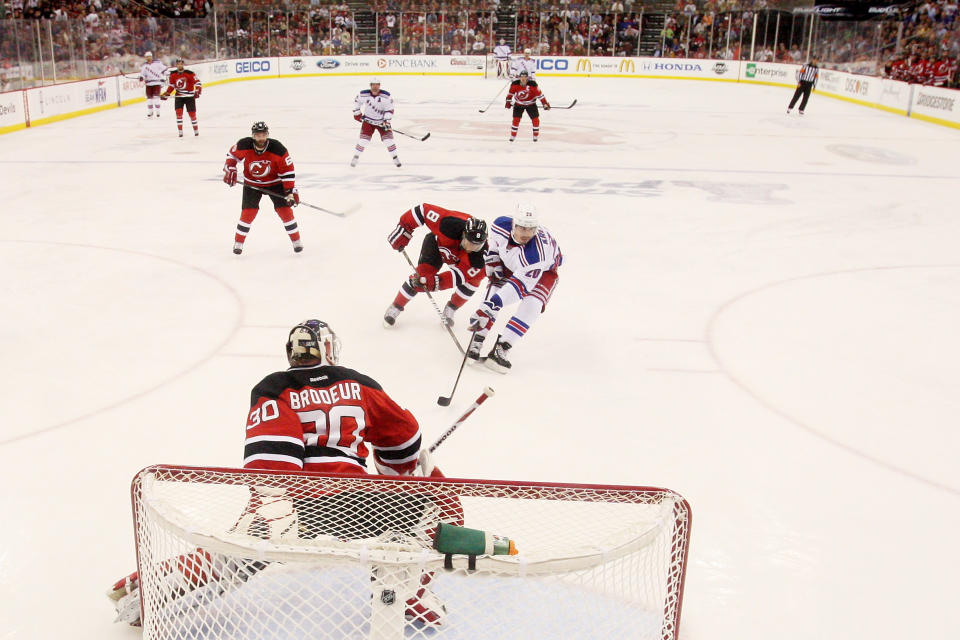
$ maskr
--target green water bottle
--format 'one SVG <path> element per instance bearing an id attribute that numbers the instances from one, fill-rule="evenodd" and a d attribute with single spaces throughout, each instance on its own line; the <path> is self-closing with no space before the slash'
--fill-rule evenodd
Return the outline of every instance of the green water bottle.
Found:
<path id="1" fill-rule="evenodd" d="M 485 531 L 452 525 L 442 522 L 438 524 L 433 543 L 433 548 L 442 553 L 449 554 L 478 555 L 516 555 L 518 551 L 513 541 L 506 537 L 493 534 Z"/>

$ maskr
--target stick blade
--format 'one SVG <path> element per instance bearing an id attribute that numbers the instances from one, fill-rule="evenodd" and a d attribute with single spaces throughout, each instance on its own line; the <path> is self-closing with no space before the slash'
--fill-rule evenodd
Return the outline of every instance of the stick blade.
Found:
<path id="1" fill-rule="evenodd" d="M 421 138 L 421 141 L 425 141 L 426 140 L 430 137 L 431 133 L 428 132 L 428 133 Z"/>
<path id="2" fill-rule="evenodd" d="M 452 398 L 440 396 L 437 400 L 437 404 L 444 407 L 449 406 L 451 399 Z"/>

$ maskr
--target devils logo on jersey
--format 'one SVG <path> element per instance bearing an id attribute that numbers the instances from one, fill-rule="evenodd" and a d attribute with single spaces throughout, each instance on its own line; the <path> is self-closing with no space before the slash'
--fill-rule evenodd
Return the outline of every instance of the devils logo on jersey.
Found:
<path id="1" fill-rule="evenodd" d="M 247 169 L 252 176 L 258 178 L 262 178 L 270 172 L 272 167 L 270 160 L 258 160 L 247 163 Z"/>

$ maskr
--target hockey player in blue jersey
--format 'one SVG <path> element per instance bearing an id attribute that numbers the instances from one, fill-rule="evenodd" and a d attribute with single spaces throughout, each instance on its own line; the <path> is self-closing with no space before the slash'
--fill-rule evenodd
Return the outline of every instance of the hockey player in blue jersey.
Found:
<path id="1" fill-rule="evenodd" d="M 492 283 L 485 300 L 470 318 L 470 328 L 474 333 L 468 348 L 468 357 L 479 361 L 481 347 L 501 310 L 506 306 L 518 305 L 484 362 L 489 368 L 504 374 L 512 367 L 508 357 L 511 348 L 530 328 L 543 312 L 558 282 L 558 271 L 563 259 L 559 246 L 548 230 L 539 224 L 537 210 L 531 205 L 519 204 L 513 216 L 502 216 L 496 219 L 490 230 L 485 260 L 486 273 Z"/>

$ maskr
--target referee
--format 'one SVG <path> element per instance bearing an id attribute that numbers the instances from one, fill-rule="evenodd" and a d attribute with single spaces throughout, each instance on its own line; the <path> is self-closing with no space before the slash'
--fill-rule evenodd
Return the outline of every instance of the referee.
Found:
<path id="1" fill-rule="evenodd" d="M 808 63 L 802 66 L 797 73 L 798 84 L 787 110 L 787 114 L 790 114 L 798 99 L 803 95 L 799 108 L 799 113 L 802 117 L 812 91 L 815 87 L 819 76 L 819 69 L 815 58 Z"/>

